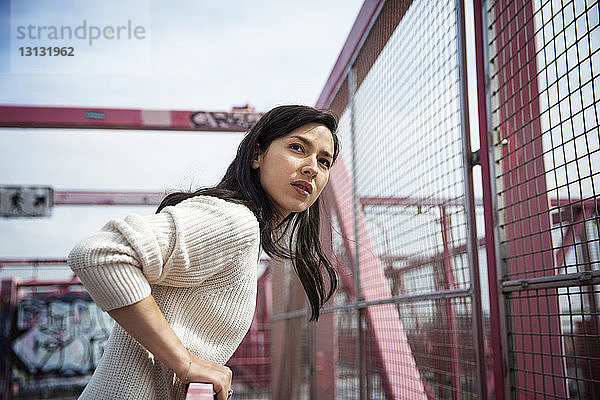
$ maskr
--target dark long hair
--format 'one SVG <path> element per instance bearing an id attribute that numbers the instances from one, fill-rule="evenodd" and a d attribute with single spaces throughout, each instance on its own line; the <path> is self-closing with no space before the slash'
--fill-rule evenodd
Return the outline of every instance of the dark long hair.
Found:
<path id="1" fill-rule="evenodd" d="M 277 215 L 276 209 L 262 188 L 257 169 L 251 168 L 253 157 L 257 148 L 266 150 L 273 140 L 283 136 L 300 127 L 310 123 L 317 123 L 325 126 L 332 132 L 334 145 L 333 163 L 339 154 L 339 142 L 336 133 L 338 121 L 334 113 L 300 105 L 287 105 L 277 107 L 265 113 L 247 133 L 238 147 L 236 156 L 229 166 L 222 180 L 214 187 L 202 188 L 194 192 L 180 192 L 167 195 L 157 209 L 157 213 L 167 206 L 175 205 L 184 200 L 199 195 L 206 195 L 245 205 L 254 213 L 259 223 L 262 249 L 270 256 L 285 259 L 290 259 L 306 293 L 312 309 L 311 320 L 318 320 L 320 309 L 335 292 L 338 282 L 335 270 L 323 251 L 319 242 L 320 202 L 319 198 L 305 211 L 288 215 L 274 229 L 272 222 Z M 285 233 L 289 234 L 289 243 L 285 246 L 281 244 L 281 239 Z M 325 282 L 324 275 L 329 282 Z"/>

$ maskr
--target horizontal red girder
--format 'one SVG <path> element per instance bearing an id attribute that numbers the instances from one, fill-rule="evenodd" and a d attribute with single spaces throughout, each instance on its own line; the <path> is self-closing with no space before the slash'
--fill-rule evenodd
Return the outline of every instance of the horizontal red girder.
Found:
<path id="1" fill-rule="evenodd" d="M 0 106 L 0 127 L 40 128 L 111 129 L 158 130 L 179 130 L 241 132 L 250 128 L 263 115 L 250 108 L 231 111 L 195 111 L 157 110 L 72 107 L 13 106 L 12 106 Z"/>
<path id="2" fill-rule="evenodd" d="M 25 258 L 21 258 L 17 259 L 0 259 L 0 268 L 6 265 L 38 265 L 42 264 L 43 265 L 66 264 L 67 260 L 65 259 L 47 259 Z"/>
<path id="3" fill-rule="evenodd" d="M 75 277 L 71 280 L 34 280 L 18 281 L 17 284 L 18 287 L 31 287 L 52 286 L 62 287 L 69 286 L 82 286 L 82 283 Z"/>
<path id="4" fill-rule="evenodd" d="M 54 204 L 57 205 L 150 205 L 157 206 L 166 195 L 164 192 L 132 192 L 110 191 L 54 191 Z"/>

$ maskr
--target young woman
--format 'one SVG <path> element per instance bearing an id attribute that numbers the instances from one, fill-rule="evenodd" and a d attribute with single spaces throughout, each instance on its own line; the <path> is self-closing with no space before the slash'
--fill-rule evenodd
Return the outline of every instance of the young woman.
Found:
<path id="1" fill-rule="evenodd" d="M 258 262 L 261 248 L 272 257 L 291 259 L 312 308 L 312 319 L 318 319 L 319 310 L 335 291 L 337 280 L 334 269 L 321 250 L 319 239 L 319 196 L 328 181 L 330 168 L 338 155 L 337 120 L 331 113 L 304 106 L 279 106 L 266 113 L 249 131 L 240 144 L 236 156 L 219 185 L 192 193 L 175 193 L 167 196 L 159 206 L 156 214 L 144 217 L 133 214 L 124 219 L 111 220 L 97 233 L 80 242 L 70 253 L 68 263 L 101 308 L 109 313 L 117 322 L 107 343 L 101 361 L 80 399 L 182 399 L 185 395 L 185 385 L 190 382 L 212 383 L 219 400 L 226 400 L 231 394 L 232 371 L 224 365 L 238 346 L 248 330 L 254 313 Z"/>

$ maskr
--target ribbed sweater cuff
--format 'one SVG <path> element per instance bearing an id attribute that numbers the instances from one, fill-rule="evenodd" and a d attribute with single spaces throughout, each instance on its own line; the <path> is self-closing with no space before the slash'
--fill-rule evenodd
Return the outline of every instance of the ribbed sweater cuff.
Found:
<path id="1" fill-rule="evenodd" d="M 102 310 L 107 311 L 133 304 L 142 300 L 151 294 L 150 286 L 140 269 L 129 265 L 116 264 L 109 266 L 97 266 L 93 268 L 85 268 L 77 271 L 77 275 L 84 285 L 94 300 Z"/>

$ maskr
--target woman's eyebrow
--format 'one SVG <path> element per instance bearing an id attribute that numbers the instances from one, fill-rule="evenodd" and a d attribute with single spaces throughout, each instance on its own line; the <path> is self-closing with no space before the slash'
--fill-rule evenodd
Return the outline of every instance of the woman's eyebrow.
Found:
<path id="1" fill-rule="evenodd" d="M 296 135 L 292 136 L 291 137 L 291 138 L 295 138 L 299 140 L 305 144 L 307 146 L 312 148 L 314 146 L 312 141 L 304 137 Z M 333 157 L 329 152 L 325 150 L 321 150 L 321 154 L 325 156 L 333 159 Z"/>

